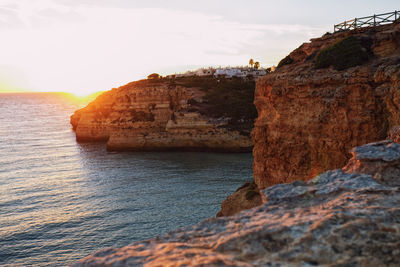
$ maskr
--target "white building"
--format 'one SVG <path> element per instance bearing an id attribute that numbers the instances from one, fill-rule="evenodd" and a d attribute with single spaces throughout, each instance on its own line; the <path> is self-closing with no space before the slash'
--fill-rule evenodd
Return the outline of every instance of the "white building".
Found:
<path id="1" fill-rule="evenodd" d="M 236 77 L 244 78 L 250 76 L 257 77 L 262 76 L 267 74 L 266 70 L 262 69 L 256 69 L 238 68 L 228 68 L 224 69 L 217 69 L 214 74 L 215 77 L 225 77 L 229 78 Z"/>
<path id="2" fill-rule="evenodd" d="M 220 77 L 230 78 L 235 77 L 242 78 L 251 77 L 256 78 L 267 74 L 266 70 L 261 68 L 259 69 L 250 68 L 244 67 L 237 67 L 235 68 L 220 68 L 216 69 L 210 68 L 206 69 L 206 68 L 199 69 L 195 71 L 188 71 L 184 73 L 172 75 L 168 75 L 167 77 L 174 77 L 178 78 L 181 77 L 204 76 L 213 76 L 217 78 Z"/>
<path id="3" fill-rule="evenodd" d="M 211 69 L 200 69 L 196 71 L 195 70 L 195 75 L 200 76 L 209 76 L 213 75 L 213 70 Z"/>
<path id="4" fill-rule="evenodd" d="M 214 74 L 215 77 L 225 77 L 229 78 L 236 77 L 245 77 L 244 74 L 241 69 L 235 68 L 227 68 L 225 69 L 217 69 Z"/>

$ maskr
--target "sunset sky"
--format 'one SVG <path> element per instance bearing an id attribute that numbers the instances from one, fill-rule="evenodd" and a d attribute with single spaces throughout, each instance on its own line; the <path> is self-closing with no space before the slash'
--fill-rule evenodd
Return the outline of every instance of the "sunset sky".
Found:
<path id="1" fill-rule="evenodd" d="M 148 0 L 144 1 L 126 0 L 0 0 L 0 91 L 30 90 L 35 91 L 64 91 L 82 95 L 119 86 L 131 81 L 143 78 L 154 71 L 163 75 L 209 66 L 246 65 L 251 57 L 260 61 L 262 66 L 276 65 L 278 61 L 302 43 L 333 29 L 333 25 L 352 18 L 400 10 L 399 0 L 338 0 L 334 1 L 306 0 L 301 1 L 287 0 L 274 1 L 264 0 L 249 0 L 245 1 L 227 0 L 204 0 L 200 1 L 180 0 Z"/>

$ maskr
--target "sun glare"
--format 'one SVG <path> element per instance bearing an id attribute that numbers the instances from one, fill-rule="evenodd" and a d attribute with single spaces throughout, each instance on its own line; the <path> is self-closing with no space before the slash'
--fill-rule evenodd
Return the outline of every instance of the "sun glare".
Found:
<path id="1" fill-rule="evenodd" d="M 227 20 L 219 16 L 189 11 L 155 8 L 107 8 L 99 6 L 79 5 L 68 6 L 49 1 L 44 5 L 39 5 L 40 1 L 22 1 L 15 4 L 1 7 L 16 16 L 9 18 L 10 23 L 14 20 L 18 22 L 9 27 L 1 28 L 2 36 L 2 48 L 0 52 L 0 80 L 5 76 L 8 68 L 17 74 L 18 83 L 24 81 L 21 86 L 13 86 L 34 91 L 63 91 L 82 96 L 120 86 L 129 82 L 144 78 L 149 74 L 155 72 L 164 75 L 201 67 L 225 65 L 246 65 L 252 54 L 260 54 L 262 64 L 273 65 L 298 42 L 312 36 L 321 29 L 298 25 L 278 25 L 244 24 Z M 261 46 L 267 53 L 260 53 Z"/>
<path id="2" fill-rule="evenodd" d="M 62 97 L 71 101 L 71 102 L 75 102 L 80 103 L 85 105 L 95 99 L 96 99 L 96 97 L 103 93 L 103 91 L 99 91 L 91 94 L 83 95 L 78 95 L 73 93 L 65 92 L 58 92 Z"/>

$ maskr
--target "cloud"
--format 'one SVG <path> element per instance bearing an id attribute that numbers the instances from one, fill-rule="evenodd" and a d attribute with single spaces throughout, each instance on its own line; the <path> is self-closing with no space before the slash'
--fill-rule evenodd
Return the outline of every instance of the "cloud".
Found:
<path id="1" fill-rule="evenodd" d="M 0 12 L 8 12 L 6 17 L 0 23 L 0 32 L 2 36 L 0 55 L 3 64 L 11 65 L 27 75 L 33 90 L 83 92 L 92 92 L 98 90 L 104 90 L 144 77 L 151 72 L 172 73 L 193 66 L 245 65 L 251 56 L 265 64 L 274 64 L 287 53 L 305 40 L 324 32 L 323 29 L 300 25 L 281 25 L 245 24 L 227 20 L 220 16 L 204 14 L 195 12 L 153 8 L 125 8 L 81 5 L 66 5 L 51 1 L 43 1 L 20 1 L 18 5 L 8 6 L 0 6 Z"/>

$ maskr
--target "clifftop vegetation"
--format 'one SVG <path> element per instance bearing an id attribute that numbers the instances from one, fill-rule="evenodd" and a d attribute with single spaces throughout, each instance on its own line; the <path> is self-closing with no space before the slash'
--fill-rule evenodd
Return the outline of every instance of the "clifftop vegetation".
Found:
<path id="1" fill-rule="evenodd" d="M 325 49 L 321 49 L 317 54 L 314 59 L 314 63 L 316 68 L 323 68 L 327 67 L 332 66 L 337 70 L 343 70 L 352 67 L 360 65 L 368 60 L 369 56 L 367 52 L 367 49 L 362 46 L 359 39 L 353 36 L 348 37 L 338 41 Z"/>
<path id="2" fill-rule="evenodd" d="M 193 100 L 190 102 L 191 106 L 202 114 L 212 118 L 225 118 L 228 123 L 226 127 L 232 130 L 237 130 L 246 135 L 249 135 L 254 123 L 257 113 L 256 109 L 253 103 L 254 99 L 255 81 L 237 78 L 227 79 L 223 78 L 217 79 L 210 77 L 197 77 L 183 77 L 170 80 L 170 84 L 173 85 L 178 84 L 187 87 L 196 87 L 205 93 L 203 99 L 203 103 L 199 103 Z"/>

